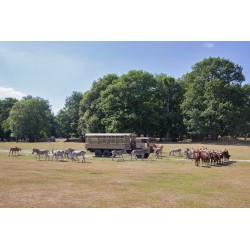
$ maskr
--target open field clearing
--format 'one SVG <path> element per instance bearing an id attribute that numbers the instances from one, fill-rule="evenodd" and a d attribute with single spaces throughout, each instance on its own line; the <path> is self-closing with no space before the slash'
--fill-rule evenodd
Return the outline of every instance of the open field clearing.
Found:
<path id="1" fill-rule="evenodd" d="M 0 207 L 119 207 L 238 207 L 250 207 L 250 158 L 250 147 L 248 142 L 228 145 L 211 143 L 207 144 L 202 144 L 210 150 L 227 148 L 231 155 L 230 162 L 219 165 L 195 167 L 194 161 L 185 159 L 181 156 L 168 156 L 170 148 L 179 147 L 183 150 L 187 148 L 196 148 L 201 144 L 187 143 L 168 143 L 164 145 L 164 153 L 160 160 L 151 154 L 147 160 L 131 160 L 129 155 L 124 156 L 125 161 L 108 158 L 95 158 L 92 153 L 87 152 L 86 163 L 78 163 L 67 160 L 63 162 L 51 161 L 45 161 L 43 156 L 39 162 L 31 153 L 32 148 L 47 149 L 66 149 L 70 147 L 77 149 L 86 149 L 83 143 L 67 143 L 62 140 L 54 143 L 16 143 L 12 142 L 0 143 Z M 19 156 L 8 156 L 8 149 L 17 146 L 23 149 Z"/>

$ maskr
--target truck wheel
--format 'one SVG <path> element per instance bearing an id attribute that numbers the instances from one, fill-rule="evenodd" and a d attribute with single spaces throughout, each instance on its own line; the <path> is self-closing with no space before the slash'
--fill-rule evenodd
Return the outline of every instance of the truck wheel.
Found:
<path id="1" fill-rule="evenodd" d="M 102 151 L 100 150 L 95 150 L 95 157 L 101 157 L 102 155 Z"/>
<path id="2" fill-rule="evenodd" d="M 145 152 L 144 159 L 146 159 L 150 156 L 148 155 L 150 154 L 146 153 Z"/>
<path id="3" fill-rule="evenodd" d="M 104 150 L 103 155 L 103 157 L 107 158 L 110 157 L 110 151 L 108 150 Z"/>

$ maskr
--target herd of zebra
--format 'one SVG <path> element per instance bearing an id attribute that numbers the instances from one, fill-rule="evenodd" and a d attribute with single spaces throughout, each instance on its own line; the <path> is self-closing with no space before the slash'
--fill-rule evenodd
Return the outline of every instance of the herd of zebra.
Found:
<path id="1" fill-rule="evenodd" d="M 64 158 L 70 159 L 73 161 L 76 159 L 79 163 L 79 158 L 77 157 L 81 157 L 82 158 L 82 162 L 85 162 L 85 158 L 86 152 L 83 150 L 75 150 L 71 148 L 68 148 L 68 149 L 64 151 L 65 150 L 56 150 L 52 149 L 52 160 L 54 160 L 54 156 L 56 160 L 64 161 Z M 50 154 L 49 150 L 45 150 L 33 149 L 32 152 L 32 154 L 36 153 L 36 159 L 39 155 L 39 161 L 41 155 L 45 155 L 46 159 L 50 159 L 49 154 Z"/>
<path id="2" fill-rule="evenodd" d="M 79 158 L 77 157 L 81 157 L 82 158 L 82 162 L 85 162 L 85 158 L 86 152 L 83 150 L 75 150 L 71 148 L 69 148 L 66 150 L 56 150 L 52 149 L 52 155 L 51 155 L 49 150 L 45 149 L 42 150 L 35 148 L 32 149 L 32 154 L 36 154 L 36 160 L 38 157 L 40 161 L 40 156 L 45 156 L 45 160 L 50 160 L 50 156 L 52 156 L 52 160 L 54 160 L 55 157 L 55 160 L 59 161 L 64 161 L 65 158 L 70 159 L 73 161 L 76 160 L 79 162 Z M 13 148 L 10 148 L 9 155 L 9 157 L 11 153 L 13 157 L 14 153 L 16 157 L 17 153 L 19 156 L 19 151 L 21 151 L 23 149 L 16 147 Z"/>
<path id="3" fill-rule="evenodd" d="M 175 154 L 182 156 L 186 159 L 191 159 L 195 161 L 195 165 L 198 166 L 200 162 L 208 164 L 219 164 L 223 162 L 228 161 L 231 155 L 229 154 L 228 150 L 224 149 L 223 151 L 208 150 L 204 147 L 200 147 L 198 150 L 188 148 L 181 153 L 181 148 L 174 148 L 169 151 L 169 156 L 175 156 Z M 73 148 L 69 148 L 66 150 L 56 150 L 52 149 L 52 154 L 50 154 L 50 151 L 46 149 L 41 150 L 34 148 L 32 150 L 32 154 L 36 154 L 36 159 L 41 156 L 45 156 L 45 160 L 50 160 L 50 156 L 52 156 L 52 160 L 60 161 L 64 161 L 65 158 L 73 161 L 76 160 L 79 162 L 79 156 L 82 160 L 82 163 L 85 162 L 86 157 L 86 151 L 82 150 L 74 150 Z M 147 155 L 147 150 L 141 148 L 139 149 L 135 149 L 130 152 L 131 160 L 134 158 L 136 159 L 141 158 L 143 161 L 145 153 Z M 164 146 L 161 144 L 153 144 L 153 153 L 158 160 L 162 155 Z M 114 150 L 110 153 L 112 153 L 112 161 L 117 156 L 124 160 L 123 155 L 128 154 L 127 150 Z M 16 147 L 10 148 L 9 155 L 12 153 L 12 156 L 18 154 L 19 156 L 19 151 L 21 151 L 21 148 Z"/>

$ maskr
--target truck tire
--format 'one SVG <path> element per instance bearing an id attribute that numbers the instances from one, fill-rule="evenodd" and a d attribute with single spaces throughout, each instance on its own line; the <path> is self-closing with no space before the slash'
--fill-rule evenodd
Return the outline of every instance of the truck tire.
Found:
<path id="1" fill-rule="evenodd" d="M 95 157 L 102 157 L 102 151 L 100 150 L 95 150 Z"/>
<path id="2" fill-rule="evenodd" d="M 144 155 L 144 159 L 147 159 L 149 157 L 149 153 L 145 153 Z"/>
<path id="3" fill-rule="evenodd" d="M 107 158 L 110 157 L 111 154 L 109 150 L 104 150 L 103 153 L 103 157 Z"/>

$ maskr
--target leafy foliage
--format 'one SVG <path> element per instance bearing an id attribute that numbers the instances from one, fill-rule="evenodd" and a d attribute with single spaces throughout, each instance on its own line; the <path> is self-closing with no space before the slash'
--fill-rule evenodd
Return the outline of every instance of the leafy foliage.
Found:
<path id="1" fill-rule="evenodd" d="M 66 98 L 64 106 L 55 117 L 51 112 L 49 102 L 41 98 L 25 97 L 20 101 L 10 98 L 0 101 L 0 135 L 1 139 L 11 136 L 27 138 L 32 141 L 36 138 L 51 135 L 63 136 L 68 137 L 74 135 L 78 136 L 90 132 L 137 132 L 135 134 L 169 138 L 179 137 L 185 134 L 189 134 L 198 139 L 209 136 L 215 139 L 220 135 L 238 135 L 249 136 L 250 128 L 250 84 L 241 85 L 245 79 L 240 66 L 224 58 L 214 58 L 210 57 L 199 62 L 194 65 L 191 72 L 184 75 L 179 79 L 163 74 L 154 75 L 142 70 L 131 70 L 126 74 L 119 76 L 115 74 L 108 74 L 93 82 L 91 89 L 83 93 L 74 91 L 71 96 Z"/>
<path id="2" fill-rule="evenodd" d="M 173 137 L 177 134 L 185 133 L 185 129 L 183 123 L 183 118 L 181 112 L 180 107 L 183 97 L 183 86 L 177 81 L 172 77 L 162 74 L 156 76 L 157 85 L 155 93 L 155 101 L 158 107 L 158 122 L 157 131 L 159 131 L 159 136 L 169 138 L 169 136 Z"/>
<path id="3" fill-rule="evenodd" d="M 117 80 L 118 76 L 114 74 L 109 74 L 101 78 L 97 81 L 93 82 L 92 89 L 84 93 L 83 97 L 80 103 L 79 113 L 80 117 L 79 122 L 79 130 L 80 130 L 82 134 L 89 132 L 105 132 L 105 128 L 101 122 L 104 117 L 104 115 L 102 107 L 100 104 L 101 100 L 101 92 L 105 90 L 112 82 Z"/>
<path id="4" fill-rule="evenodd" d="M 184 122 L 189 132 L 193 134 L 202 134 L 211 135 L 214 139 L 219 135 L 232 135 L 236 130 L 236 126 L 239 121 L 242 103 L 241 84 L 245 79 L 241 67 L 225 59 L 217 58 L 208 58 L 194 65 L 191 72 L 183 76 L 182 81 L 186 89 L 183 102 L 181 105 L 184 117 Z"/>
<path id="5" fill-rule="evenodd" d="M 68 137 L 69 137 L 73 135 L 79 136 L 78 130 L 79 112 L 80 103 L 82 99 L 82 94 L 83 93 L 74 91 L 71 96 L 66 98 L 64 108 L 60 110 L 56 116 L 57 127 L 57 131 L 56 133 L 61 136 Z"/>
<path id="6" fill-rule="evenodd" d="M 24 138 L 28 138 L 30 142 L 35 140 L 35 138 L 46 137 L 50 135 L 52 115 L 50 107 L 49 102 L 39 97 L 33 98 L 29 96 L 18 102 L 14 105 L 10 113 L 9 119 L 9 123 L 12 134 L 15 137 Z"/>
<path id="7" fill-rule="evenodd" d="M 3 141 L 3 138 L 9 138 L 11 133 L 10 129 L 9 122 L 8 118 L 11 110 L 14 105 L 18 100 L 14 98 L 7 98 L 3 100 L 0 100 L 0 136 Z"/>
<path id="8" fill-rule="evenodd" d="M 106 90 L 101 93 L 101 105 L 103 109 L 104 117 L 102 120 L 102 124 L 104 125 L 107 132 L 137 131 L 138 134 L 152 133 L 154 126 L 154 116 L 155 106 L 152 97 L 156 86 L 156 82 L 152 74 L 142 71 L 129 71 L 128 74 L 122 75 L 119 79 L 108 86 Z"/>

